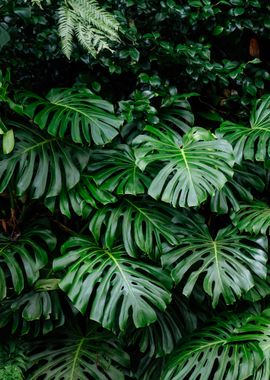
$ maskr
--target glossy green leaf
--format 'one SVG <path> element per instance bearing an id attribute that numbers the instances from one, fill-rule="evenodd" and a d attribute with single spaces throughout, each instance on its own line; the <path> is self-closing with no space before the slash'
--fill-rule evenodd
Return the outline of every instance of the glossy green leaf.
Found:
<path id="1" fill-rule="evenodd" d="M 211 199 L 211 210 L 220 214 L 224 214 L 228 213 L 231 208 L 235 212 L 240 209 L 241 201 L 247 202 L 251 202 L 253 199 L 253 194 L 256 192 L 262 193 L 267 186 L 268 181 L 267 178 L 267 171 L 263 168 L 256 164 L 250 162 L 246 162 L 244 166 L 236 166 L 234 169 L 234 177 L 228 181 L 222 189 L 216 193 Z"/>
<path id="2" fill-rule="evenodd" d="M 191 110 L 190 104 L 183 94 L 180 95 L 176 95 L 163 99 L 159 115 L 160 120 L 160 124 L 164 127 L 169 126 L 174 126 L 184 133 L 189 131 L 189 130 L 194 124 L 194 116 Z M 190 94 L 187 94 L 187 98 Z"/>
<path id="3" fill-rule="evenodd" d="M 255 371 L 254 376 L 254 380 L 262 380 L 266 379 L 270 377 L 270 357 L 269 353 L 270 337 L 270 323 L 269 325 L 270 310 L 268 306 L 267 308 L 260 313 L 249 317 L 246 324 L 239 328 L 238 332 L 241 334 L 240 339 L 244 340 L 249 339 L 253 339 L 254 341 L 259 343 L 259 346 L 262 351 L 264 356 L 264 360 L 261 366 Z"/>
<path id="4" fill-rule="evenodd" d="M 14 148 L 15 142 L 14 133 L 12 129 L 10 129 L 10 130 L 5 133 L 4 132 L 2 145 L 3 149 L 3 153 L 5 154 L 7 154 L 11 153 Z"/>
<path id="5" fill-rule="evenodd" d="M 177 229 L 172 222 L 171 210 L 167 207 L 149 200 L 145 201 L 141 201 L 131 198 L 127 198 L 119 204 L 102 208 L 92 214 L 89 227 L 96 241 L 101 241 L 107 247 L 111 249 L 119 239 L 123 244 L 128 254 L 133 257 L 138 256 L 140 251 L 148 255 L 154 259 L 159 258 L 163 251 L 162 243 L 165 242 L 172 245 L 177 245 Z"/>
<path id="6" fill-rule="evenodd" d="M 180 241 L 180 245 L 162 256 L 162 261 L 165 266 L 172 269 L 172 276 L 176 283 L 180 282 L 183 286 L 183 294 L 189 297 L 192 292 L 195 285 L 199 281 L 203 281 L 203 289 L 212 299 L 213 306 L 216 307 L 222 295 L 226 304 L 232 304 L 255 285 L 254 278 L 255 275 L 265 280 L 267 275 L 267 254 L 268 244 L 266 239 L 260 236 L 256 239 L 246 235 L 241 235 L 231 226 L 222 229 L 218 231 L 215 237 L 212 237 L 207 226 L 200 219 L 196 218 L 192 219 L 179 214 L 179 227 L 184 236 Z"/>
<path id="7" fill-rule="evenodd" d="M 257 101 L 251 113 L 250 122 L 250 126 L 242 125 L 227 121 L 221 124 L 219 131 L 233 146 L 237 163 L 241 163 L 242 159 L 254 161 L 265 161 L 270 155 L 270 147 L 269 143 L 270 135 L 270 97 L 267 96 Z"/>
<path id="8" fill-rule="evenodd" d="M 86 237 L 75 237 L 70 239 L 61 247 L 62 256 L 54 260 L 54 271 L 66 270 L 59 286 L 68 295 L 75 307 L 83 313 L 89 308 L 90 319 L 100 322 L 104 328 L 115 330 L 125 330 L 129 317 L 137 328 L 147 326 L 157 319 L 156 310 L 164 310 L 171 299 L 170 289 L 172 284 L 168 274 L 159 267 L 136 261 L 126 255 L 122 246 L 110 250 L 99 247 Z"/>
<path id="9" fill-rule="evenodd" d="M 15 332 L 24 335 L 38 336 L 40 334 L 47 334 L 56 328 L 61 326 L 64 324 L 66 317 L 65 317 L 67 309 L 63 309 L 63 303 L 59 291 L 54 290 L 52 291 L 37 291 L 34 290 L 27 292 L 14 299 L 5 300 L 0 306 L 1 319 L 0 322 L 0 327 L 8 329 L 7 325 L 11 322 L 11 331 L 14 335 Z"/>
<path id="10" fill-rule="evenodd" d="M 151 178 L 140 170 L 137 164 L 133 149 L 127 145 L 121 144 L 123 145 L 116 145 L 114 149 L 98 150 L 94 150 L 91 158 L 88 173 L 92 176 L 94 180 L 101 189 L 109 191 L 119 195 L 128 194 L 134 195 L 146 193 L 151 182 Z"/>
<path id="11" fill-rule="evenodd" d="M 243 299 L 254 303 L 261 300 L 270 295 L 270 269 L 268 265 L 267 275 L 266 279 L 263 279 L 255 275 L 254 277 L 254 281 L 255 283 L 254 287 L 249 290 L 243 297 Z"/>
<path id="12" fill-rule="evenodd" d="M 25 94 L 23 101 L 26 105 L 24 112 L 42 129 L 46 129 L 50 135 L 62 137 L 70 135 L 73 141 L 77 143 L 81 143 L 85 141 L 89 144 L 92 140 L 96 145 L 102 145 L 112 141 L 114 137 L 118 134 L 122 122 L 119 118 L 115 116 L 112 104 L 102 99 L 87 89 L 69 89 L 52 89 L 44 99 L 34 94 Z"/>
<path id="13" fill-rule="evenodd" d="M 234 225 L 241 231 L 245 231 L 256 235 L 261 234 L 265 235 L 269 233 L 270 221 L 270 207 L 264 202 L 255 200 L 254 202 L 246 203 L 241 203 L 239 211 L 232 213 L 231 218 Z"/>
<path id="14" fill-rule="evenodd" d="M 112 334 L 104 330 L 100 331 L 98 324 L 94 323 L 90 324 L 85 332 L 74 323 L 73 325 L 62 329 L 57 333 L 52 335 L 45 340 L 37 342 L 30 347 L 29 360 L 32 365 L 31 372 L 28 380 L 54 380 L 59 379 L 82 380 L 94 379 L 107 380 L 116 380 L 114 379 L 124 380 L 124 376 L 123 372 L 129 364 L 129 357 L 119 345 L 119 343 Z"/>
<path id="15" fill-rule="evenodd" d="M 141 329 L 137 329 L 131 337 L 130 343 L 139 345 L 140 351 L 151 357 L 162 357 L 171 353 L 176 348 L 183 336 L 192 332 L 197 326 L 197 320 L 196 316 L 189 308 L 186 302 L 176 297 L 168 307 L 165 312 L 157 312 L 157 321 L 145 328 Z"/>
<path id="16" fill-rule="evenodd" d="M 64 186 L 68 189 L 72 188 L 80 181 L 80 173 L 86 165 L 89 159 L 89 152 L 82 148 L 59 140 L 55 138 L 45 136 L 35 130 L 31 131 L 27 126 L 15 125 L 20 128 L 16 132 L 16 142 L 15 147 L 11 154 L 2 156 L 0 154 L 0 192 L 4 191 L 12 178 L 16 185 L 17 194 L 21 195 L 30 189 L 32 198 L 39 198 L 42 196 L 50 197 L 58 195 Z"/>
<path id="17" fill-rule="evenodd" d="M 45 198 L 44 204 L 53 212 L 59 208 L 61 213 L 69 218 L 73 216 L 72 212 L 84 218 L 87 218 L 91 212 L 92 208 L 98 208 L 100 204 L 104 205 L 116 202 L 117 198 L 112 194 L 108 191 L 104 190 L 100 187 L 96 185 L 91 175 L 85 173 L 81 175 L 80 182 L 76 186 L 70 190 L 63 189 L 59 196 L 55 197 Z"/>
<path id="18" fill-rule="evenodd" d="M 152 182 L 148 192 L 149 195 L 156 199 L 160 199 L 171 204 L 175 207 L 197 206 L 206 200 L 208 195 L 214 195 L 215 191 L 219 190 L 224 186 L 226 182 L 233 174 L 232 167 L 234 164 L 234 159 L 232 149 L 229 143 L 225 140 L 216 139 L 209 131 L 201 128 L 193 128 L 182 138 L 175 132 L 171 130 L 162 131 L 147 125 L 144 131 L 149 133 L 138 136 L 133 142 L 136 147 L 135 153 L 137 157 L 139 167 L 143 170 L 152 163 L 159 162 L 162 164 L 162 168 Z"/>
<path id="19" fill-rule="evenodd" d="M 36 226 L 29 226 L 27 230 L 17 237 L 13 239 L 0 233 L 0 280 L 0 299 L 5 298 L 8 294 L 9 283 L 11 283 L 13 289 L 16 294 L 20 294 L 27 285 L 33 285 L 35 281 L 39 278 L 39 272 L 48 263 L 48 252 L 54 249 L 56 242 L 55 238 L 51 231 L 37 224 Z"/>
<path id="20" fill-rule="evenodd" d="M 252 378 L 257 369 L 261 366 L 265 359 L 265 354 L 260 343 L 263 343 L 264 335 L 257 332 L 256 327 L 263 332 L 267 332 L 267 338 L 269 343 L 269 326 L 263 327 L 251 325 L 251 329 L 249 326 L 250 314 L 246 314 L 238 316 L 229 313 L 221 318 L 217 319 L 215 324 L 200 330 L 180 345 L 178 349 L 167 358 L 161 379 L 164 380 L 195 380 L 199 378 L 218 380 L 247 379 Z M 260 380 L 266 379 L 266 377 L 259 377 Z"/>

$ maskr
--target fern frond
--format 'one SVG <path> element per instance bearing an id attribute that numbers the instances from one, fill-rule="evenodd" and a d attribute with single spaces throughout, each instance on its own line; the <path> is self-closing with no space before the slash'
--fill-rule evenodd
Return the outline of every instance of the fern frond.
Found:
<path id="1" fill-rule="evenodd" d="M 87 26 L 80 24 L 79 24 L 75 30 L 76 36 L 78 40 L 82 47 L 86 49 L 89 53 L 95 57 L 102 50 L 107 49 L 111 51 L 112 51 L 109 46 L 106 39 L 102 33 L 98 30 L 91 27 L 92 26 Z"/>
<path id="2" fill-rule="evenodd" d="M 118 31 L 119 25 L 115 18 L 109 13 L 103 9 L 97 4 L 96 0 L 69 0 L 69 4 L 74 11 L 76 13 L 85 21 L 91 23 L 99 29 L 104 30 L 102 31 L 107 32 L 114 33 Z"/>
<path id="3" fill-rule="evenodd" d="M 75 19 L 76 18 L 74 12 L 69 9 L 65 6 L 61 6 L 58 12 L 59 20 L 59 33 L 61 40 L 63 53 L 67 56 L 69 60 L 71 55 L 72 49 L 72 43 L 74 31 Z"/>
<path id="4" fill-rule="evenodd" d="M 79 24 L 76 28 L 75 33 L 78 40 L 82 47 L 86 50 L 94 57 L 96 57 L 97 52 L 93 45 L 93 41 L 94 35 L 91 28 L 86 28 L 85 25 Z"/>
<path id="5" fill-rule="evenodd" d="M 109 43 L 119 41 L 118 31 L 119 25 L 115 18 L 108 12 L 100 8 L 95 0 L 70 0 L 66 2 L 66 4 L 61 6 L 59 10 L 59 32 L 62 42 L 63 53 L 69 58 L 70 58 L 72 50 L 72 39 L 75 34 L 78 40 L 78 41 L 83 48 L 94 57 L 102 50 L 107 49 L 112 51 L 109 46 Z"/>

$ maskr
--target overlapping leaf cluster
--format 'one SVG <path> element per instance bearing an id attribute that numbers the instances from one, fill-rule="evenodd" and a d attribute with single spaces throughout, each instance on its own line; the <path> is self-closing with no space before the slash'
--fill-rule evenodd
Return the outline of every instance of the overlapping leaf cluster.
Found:
<path id="1" fill-rule="evenodd" d="M 261 15 L 253 12 L 269 7 L 255 1 L 233 0 L 216 3 L 206 0 L 188 1 L 186 6 L 170 0 L 163 2 L 104 1 L 105 5 L 112 7 L 125 35 L 114 53 L 106 52 L 98 58 L 91 58 L 74 46 L 74 61 L 64 63 L 76 71 L 77 81 L 55 73 L 60 49 L 43 64 L 45 80 L 47 67 L 53 67 L 56 85 L 46 93 L 39 75 L 31 72 L 36 82 L 25 90 L 11 82 L 9 73 L 1 73 L 0 90 L 1 131 L 0 176 L 0 379 L 65 380 L 113 380 L 124 379 L 199 380 L 265 380 L 270 378 L 270 279 L 268 238 L 270 226 L 269 176 L 270 144 L 270 95 L 250 99 L 264 88 L 260 80 L 267 71 L 254 69 L 250 77 L 257 80 L 256 93 L 238 82 L 259 62 L 247 62 L 241 57 L 242 66 L 223 58 L 222 65 L 212 61 L 206 46 L 211 36 L 226 36 L 243 29 L 243 35 L 253 27 L 259 32 Z M 13 15 L 0 26 L 13 36 L 14 13 L 40 37 L 42 27 L 54 13 L 51 8 L 41 17 L 42 8 L 24 4 L 19 0 L 17 4 L 4 5 L 3 10 Z M 241 93 L 234 100 L 241 102 L 234 110 L 217 98 L 210 104 L 211 95 L 202 93 L 214 86 L 214 98 L 223 86 L 231 86 Z M 53 30 L 40 40 L 57 46 Z M 207 39 L 197 40 L 198 26 L 205 28 Z M 231 21 L 220 19 L 221 9 L 231 17 Z M 22 73 L 19 83 L 27 83 L 29 76 Z M 190 33 L 190 41 L 181 37 L 185 31 Z M 265 19 L 265 39 L 269 27 Z M 47 3 L 37 1 L 38 5 L 45 7 Z M 79 59 L 85 66 L 77 68 Z M 27 62 L 21 57 L 21 68 Z M 246 14 L 252 22 L 245 21 Z"/>
<path id="2" fill-rule="evenodd" d="M 3 218 L 3 232 L 1 236 L 1 327 L 7 326 L 16 335 L 36 336 L 35 348 L 24 347 L 30 379 L 54 379 L 58 370 L 65 376 L 71 373 L 72 378 L 98 378 L 102 369 L 111 380 L 126 373 L 129 363 L 122 352 L 114 365 L 91 364 L 91 350 L 84 352 L 92 345 L 88 339 L 100 339 L 96 323 L 112 332 L 110 344 L 120 351 L 120 341 L 113 343 L 118 335 L 125 347 L 129 341 L 136 343 L 144 355 L 142 359 L 160 357 L 173 352 L 161 367 L 159 377 L 169 379 L 197 376 L 202 365 L 208 376 L 237 377 L 268 371 L 267 353 L 260 349 L 260 339 L 247 331 L 247 348 L 242 347 L 242 335 L 234 330 L 241 322 L 235 315 L 229 325 L 223 318 L 210 330 L 205 329 L 188 339 L 182 346 L 182 338 L 199 324 L 190 300 L 200 297 L 212 303 L 213 313 L 218 306 L 263 299 L 269 294 L 268 275 L 268 244 L 267 235 L 270 223 L 266 195 L 267 183 L 267 162 L 270 150 L 267 135 L 269 127 L 269 97 L 262 98 L 254 105 L 249 126 L 224 122 L 216 131 L 194 126 L 189 102 L 183 98 L 178 116 L 183 119 L 179 127 L 177 121 L 160 114 L 162 122 L 125 135 L 126 123 L 115 113 L 111 104 L 84 88 L 53 89 L 45 98 L 23 92 L 12 101 L 8 95 L 2 100 L 12 109 L 9 118 L 3 120 L 15 133 L 15 148 L 10 154 L 2 153 L 0 159 L 1 196 L 9 198 L 12 214 L 7 225 Z M 39 337 L 67 324 L 69 314 L 74 322 L 83 317 L 86 325 L 84 330 L 70 336 L 66 333 L 49 339 L 46 352 L 40 351 Z M 243 362 L 243 369 L 234 367 L 225 351 L 220 352 L 219 330 L 224 344 L 237 343 L 236 353 Z M 38 208 L 44 218 L 33 218 L 34 225 L 29 227 L 24 214 Z M 224 368 L 213 364 L 220 355 L 229 360 Z M 62 340 L 71 349 L 58 350 Z M 211 356 L 208 350 L 208 344 L 217 348 Z M 194 356 L 193 344 L 198 345 L 198 357 Z M 219 322 L 228 329 L 225 337 Z M 64 236 L 60 237 L 58 228 L 63 228 Z M 222 222 L 219 214 L 228 216 Z M 109 350 L 104 343 L 100 350 Z M 238 192 L 230 197 L 233 188 Z M 247 357 L 243 350 L 251 350 Z"/>

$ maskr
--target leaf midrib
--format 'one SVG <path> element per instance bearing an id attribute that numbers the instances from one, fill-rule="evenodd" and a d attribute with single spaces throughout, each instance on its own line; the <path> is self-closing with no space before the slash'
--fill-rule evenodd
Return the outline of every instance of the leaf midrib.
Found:
<path id="1" fill-rule="evenodd" d="M 83 337 L 80 341 L 77 347 L 74 358 L 71 370 L 70 376 L 70 380 L 74 380 L 74 376 L 76 368 L 77 362 L 79 357 L 80 351 L 85 340 L 85 337 Z"/>
<path id="2" fill-rule="evenodd" d="M 158 232 L 159 230 L 162 235 L 163 235 L 162 231 L 163 231 L 161 227 L 160 229 L 160 226 L 153 221 L 144 211 L 143 213 L 143 210 L 127 199 L 125 201 L 128 203 L 134 208 L 142 214 L 155 228 L 157 228 Z"/>
<path id="3" fill-rule="evenodd" d="M 181 147 L 180 151 L 182 155 L 186 168 L 187 169 L 190 182 L 191 185 L 193 189 L 195 189 L 191 173 L 188 163 L 183 147 L 182 149 Z"/>
<path id="4" fill-rule="evenodd" d="M 192 350 L 192 354 L 196 353 L 194 352 L 199 352 L 204 350 L 205 349 L 212 347 L 212 346 L 223 345 L 228 344 L 227 339 L 223 339 L 212 343 L 208 343 L 204 345 L 200 346 L 197 348 Z M 182 356 L 182 360 L 185 359 L 190 356 L 190 352 L 188 352 Z"/>
<path id="5" fill-rule="evenodd" d="M 105 250 L 104 251 L 110 258 L 112 260 L 119 271 L 124 281 L 127 285 L 127 287 L 130 294 L 131 292 L 132 297 L 136 298 L 135 297 L 135 295 L 124 272 L 119 264 L 112 254 L 109 251 Z"/>
<path id="6" fill-rule="evenodd" d="M 223 283 L 221 277 L 219 261 L 219 257 L 218 257 L 219 255 L 217 247 L 217 245 L 216 241 L 213 241 L 214 254 L 216 265 L 218 276 L 221 288 L 222 288 L 222 294 L 224 294 L 224 288 Z"/>
<path id="7" fill-rule="evenodd" d="M 77 109 L 73 107 L 66 105 L 68 104 L 63 104 L 51 101 L 50 102 L 50 103 L 59 107 L 71 110 L 74 112 L 78 113 L 82 115 L 87 118 L 90 122 L 93 122 L 93 117 L 91 117 L 86 113 L 79 109 Z"/>
<path id="8" fill-rule="evenodd" d="M 11 159 L 15 159 L 28 152 L 35 149 L 36 147 L 40 147 L 45 144 L 48 143 L 48 144 L 52 142 L 53 141 L 57 140 L 57 138 L 50 138 L 52 139 L 47 139 L 26 149 L 25 150 L 20 152 L 16 155 L 11 157 Z"/>

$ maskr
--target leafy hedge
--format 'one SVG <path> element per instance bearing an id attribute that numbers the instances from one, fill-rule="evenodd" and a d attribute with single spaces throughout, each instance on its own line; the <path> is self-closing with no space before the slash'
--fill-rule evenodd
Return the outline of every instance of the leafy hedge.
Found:
<path id="1" fill-rule="evenodd" d="M 62 380 L 66 379 L 213 380 L 265 380 L 270 378 L 270 305 L 269 256 L 268 238 L 270 225 L 269 186 L 270 130 L 269 61 L 268 44 L 270 25 L 268 1 L 222 0 L 158 1 L 108 0 L 97 3 L 93 1 L 3 0 L 0 9 L 1 116 L 0 191 L 0 379 Z"/>

